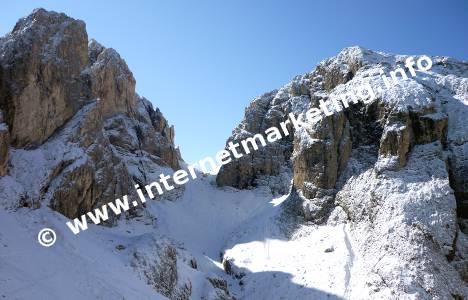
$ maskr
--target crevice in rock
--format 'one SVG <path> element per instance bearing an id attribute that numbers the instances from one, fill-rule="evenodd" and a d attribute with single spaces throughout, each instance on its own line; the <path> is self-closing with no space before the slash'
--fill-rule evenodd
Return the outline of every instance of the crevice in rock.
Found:
<path id="1" fill-rule="evenodd" d="M 465 179 L 460 180 L 459 173 L 464 174 L 468 174 L 468 169 L 464 166 L 459 166 L 460 169 L 457 170 L 456 158 L 449 148 L 449 153 L 446 164 L 448 175 L 449 183 L 450 187 L 454 190 L 454 194 L 457 204 L 457 212 L 458 222 L 460 229 L 463 233 L 468 234 L 468 207 L 467 203 L 468 195 L 468 191 L 464 189 L 464 184 L 467 180 Z"/>

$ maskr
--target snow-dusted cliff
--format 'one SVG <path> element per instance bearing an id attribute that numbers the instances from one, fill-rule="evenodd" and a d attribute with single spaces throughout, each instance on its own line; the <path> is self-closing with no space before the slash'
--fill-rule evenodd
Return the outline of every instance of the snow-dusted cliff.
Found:
<path id="1" fill-rule="evenodd" d="M 284 193 L 288 190 L 287 179 L 292 177 L 293 185 L 291 195 L 304 219 L 315 224 L 325 224 L 330 217 L 337 217 L 350 228 L 350 237 L 354 245 L 352 267 L 349 271 L 349 283 L 345 295 L 352 298 L 385 297 L 447 298 L 453 295 L 466 295 L 468 256 L 466 240 L 467 226 L 468 126 L 468 64 L 445 57 L 432 57 L 433 65 L 429 71 L 418 71 L 412 77 L 407 69 L 408 77 L 387 88 L 381 76 L 405 65 L 408 56 L 380 53 L 357 47 L 343 49 L 337 56 L 321 62 L 312 72 L 297 77 L 285 86 L 256 98 L 246 110 L 245 117 L 228 140 L 237 141 L 264 131 L 287 119 L 290 112 L 302 117 L 310 107 L 318 107 L 319 101 L 326 101 L 353 92 L 361 86 L 369 83 L 376 93 L 376 99 L 369 103 L 352 104 L 349 108 L 338 111 L 330 104 L 333 114 L 298 130 L 294 134 L 223 167 L 217 177 L 217 184 L 245 188 L 251 186 L 268 186 L 273 191 Z"/>
<path id="2" fill-rule="evenodd" d="M 40 9 L 19 21 L 11 33 L 0 39 L 0 229 L 0 298 L 15 299 L 321 299 L 468 299 L 467 181 L 468 155 L 468 64 L 443 57 L 433 57 L 433 68 L 378 94 L 376 101 L 351 107 L 223 167 L 217 177 L 203 176 L 161 197 L 108 222 L 105 226 L 92 226 L 77 237 L 65 226 L 66 221 L 126 194 L 135 199 L 133 185 L 146 184 L 185 165 L 174 143 L 174 130 L 160 112 L 148 100 L 135 94 L 135 81 L 125 62 L 116 51 L 87 38 L 84 22 Z M 290 84 L 255 99 L 247 109 L 244 121 L 235 129 L 230 140 L 239 140 L 284 121 L 289 113 L 302 114 L 321 100 L 344 93 L 368 80 L 382 86 L 379 70 L 392 71 L 407 57 L 380 53 L 354 46 L 321 63 L 311 72 L 295 78 Z M 58 240 L 50 249 L 39 246 L 36 235 L 44 226 L 56 230 Z"/>

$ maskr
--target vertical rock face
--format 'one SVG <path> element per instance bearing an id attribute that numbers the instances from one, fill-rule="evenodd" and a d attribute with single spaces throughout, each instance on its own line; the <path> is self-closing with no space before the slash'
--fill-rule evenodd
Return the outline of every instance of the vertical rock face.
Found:
<path id="1" fill-rule="evenodd" d="M 221 168 L 217 180 L 218 184 L 242 188 L 258 184 L 260 178 L 264 175 L 278 175 L 281 169 L 290 169 L 294 175 L 294 187 L 303 193 L 306 198 L 315 198 L 315 189 L 335 189 L 341 172 L 345 168 L 352 149 L 367 148 L 374 157 L 376 170 L 397 170 L 405 166 L 412 148 L 416 145 L 440 141 L 449 152 L 449 160 L 460 162 L 450 167 L 451 183 L 461 204 L 464 197 L 461 176 L 465 163 L 463 151 L 459 146 L 466 143 L 466 131 L 457 124 L 459 112 L 466 110 L 466 63 L 457 62 L 447 58 L 433 58 L 434 65 L 429 76 L 421 72 L 415 77 L 404 80 L 389 89 L 384 86 L 379 71 L 384 70 L 388 73 L 401 65 L 406 57 L 389 55 L 377 53 L 357 47 L 345 49 L 335 57 L 321 62 L 314 71 L 297 77 L 290 83 L 281 88 L 254 99 L 246 111 L 244 119 L 234 131 L 229 140 L 237 141 L 258 133 L 264 134 L 265 129 L 272 126 L 280 127 L 280 122 L 286 120 L 290 112 L 303 116 L 310 107 L 318 107 L 318 101 L 339 97 L 368 82 L 372 82 L 374 91 L 379 90 L 376 101 L 366 104 L 361 103 L 336 113 L 296 132 L 290 127 L 293 134 Z M 259 157 L 275 157 L 275 164 Z M 455 94 L 455 98 L 448 97 L 448 93 Z M 336 111 L 332 106 L 329 110 Z"/>
<path id="2" fill-rule="evenodd" d="M 1 108 L 6 112 L 6 121 L 10 128 L 11 139 L 12 145 L 20 147 L 27 146 L 38 146 L 43 142 L 58 128 L 74 115 L 80 107 L 80 100 L 83 89 L 81 79 L 81 73 L 88 63 L 87 44 L 87 36 L 84 22 L 72 19 L 63 14 L 49 13 L 42 9 L 37 9 L 29 16 L 20 20 L 16 25 L 12 32 L 3 39 L 0 46 L 2 71 L 2 98 L 0 104 Z"/>
<path id="3" fill-rule="evenodd" d="M 174 147 L 174 142 L 175 134 L 174 127 L 169 124 L 157 107 L 154 111 L 152 104 L 147 99 L 142 98 L 140 103 L 141 109 L 139 110 L 147 113 L 147 124 L 152 125 L 142 129 L 138 129 L 137 133 L 139 138 L 142 149 L 149 153 L 153 153 L 157 156 L 161 158 L 174 169 L 180 168 L 179 160 L 180 162 L 181 157 L 179 149 Z M 155 133 L 151 134 L 140 134 L 143 132 L 148 130 Z"/>
<path id="4" fill-rule="evenodd" d="M 0 176 L 6 175 L 7 171 L 8 155 L 9 139 L 9 135 L 8 126 L 5 122 L 4 117 L 4 113 L 0 108 Z M 3 77 L 3 69 L 0 65 L 0 97 L 4 97 Z"/>
<path id="5" fill-rule="evenodd" d="M 73 19 L 63 14 L 37 9 L 31 15 L 20 20 L 11 33 L 0 40 L 0 108 L 3 112 L 0 122 L 0 176 L 8 177 L 19 186 L 15 191 L 9 190 L 9 203 L 1 203 L 8 206 L 22 205 L 35 207 L 44 203 L 70 218 L 74 218 L 100 205 L 134 191 L 133 186 L 137 183 L 147 183 L 161 172 L 171 173 L 173 168 L 178 168 L 181 156 L 174 144 L 174 130 L 158 109 L 154 110 L 150 102 L 135 93 L 135 80 L 126 63 L 114 49 L 106 48 L 92 39 L 89 44 L 84 22 Z M 31 168 L 37 178 L 31 180 Z"/>
<path id="6" fill-rule="evenodd" d="M 7 171 L 8 156 L 9 154 L 8 150 L 9 144 L 9 135 L 8 126 L 3 121 L 3 114 L 0 110 L 0 176 L 2 176 L 6 175 Z"/>
<path id="7" fill-rule="evenodd" d="M 320 190 L 328 190 L 334 188 L 339 174 L 345 167 L 349 157 L 351 148 L 351 142 L 349 130 L 349 123 L 343 114 L 337 114 L 336 116 L 323 120 L 319 130 L 313 130 L 310 128 L 305 128 L 301 133 L 296 135 L 294 146 L 293 166 L 294 172 L 294 185 L 297 189 L 301 190 L 306 198 L 313 198 L 320 194 Z"/>
<path id="8" fill-rule="evenodd" d="M 282 193 L 288 193 L 290 177 L 289 171 L 291 167 L 290 157 L 292 152 L 293 136 L 289 135 L 278 141 L 251 153 L 222 167 L 217 177 L 217 183 L 221 186 L 227 185 L 240 188 L 245 188 L 265 183 L 273 187 L 275 191 Z M 263 134 L 266 129 L 272 126 L 278 126 L 281 121 L 285 120 L 290 112 L 300 112 L 308 103 L 308 96 L 302 95 L 293 96 L 294 102 L 290 101 L 290 85 L 283 88 L 267 93 L 255 99 L 246 110 L 244 119 L 240 125 L 233 130 L 233 134 L 229 139 L 229 141 L 237 142 L 259 133 Z M 298 80 L 296 89 L 300 90 L 299 85 L 309 81 L 305 80 Z M 292 132 L 291 125 L 287 128 Z"/>
<path id="9" fill-rule="evenodd" d="M 311 72 L 294 78 L 292 82 L 254 100 L 246 111 L 244 119 L 228 140 L 239 140 L 265 131 L 270 126 L 280 127 L 279 123 L 286 120 L 290 111 L 302 118 L 310 107 L 318 107 L 318 100 L 338 99 L 366 84 L 370 83 L 376 95 L 375 100 L 365 103 L 361 101 L 345 109 L 335 107 L 330 103 L 328 107 L 334 114 L 296 130 L 290 129 L 293 134 L 221 168 L 217 178 L 218 185 L 228 185 L 240 188 L 264 184 L 276 189 L 275 179 L 289 172 L 293 175 L 292 194 L 299 197 L 305 219 L 318 223 L 323 223 L 334 209 L 344 210 L 355 229 L 351 234 L 361 254 L 377 258 L 369 260 L 367 277 L 356 279 L 366 286 L 362 289 L 376 289 L 368 293 L 374 297 L 386 296 L 378 289 L 383 283 L 393 290 L 401 291 L 401 298 L 413 284 L 423 287 L 417 293 L 421 298 L 461 296 L 466 294 L 462 280 L 467 280 L 466 271 L 468 260 L 464 245 L 468 226 L 467 158 L 468 154 L 468 64 L 443 57 L 432 57 L 433 65 L 429 72 L 417 71 L 417 76 L 402 80 L 387 89 L 382 80 L 380 69 L 386 74 L 404 65 L 407 56 L 383 54 L 355 47 L 342 50 L 336 57 L 323 61 Z M 409 265 L 414 276 L 407 282 L 394 272 Z M 385 264 L 379 261 L 379 250 L 386 254 Z M 276 157 L 273 165 L 260 157 Z M 425 274 L 432 274 L 431 284 L 425 280 Z M 271 175 L 268 181 L 263 180 L 264 175 Z"/>
<path id="10" fill-rule="evenodd" d="M 136 107 L 135 86 L 135 80 L 132 73 L 125 62 L 114 49 L 107 49 L 100 45 L 95 40 L 91 40 L 89 47 L 90 65 L 89 74 L 91 86 L 91 96 L 95 99 L 100 99 L 100 103 L 103 117 L 108 117 L 120 113 L 124 113 L 132 116 Z"/>
<path id="11" fill-rule="evenodd" d="M 307 219 L 312 219 L 321 222 L 327 213 L 330 212 L 333 206 L 333 196 L 335 192 L 335 186 L 339 176 L 346 166 L 351 152 L 350 125 L 344 114 L 340 113 L 330 118 L 325 119 L 315 128 L 303 128 L 295 136 L 294 144 L 293 163 L 293 172 L 294 176 L 293 183 L 294 188 L 298 190 L 300 195 L 308 199 L 317 199 L 313 202 L 305 200 L 304 205 L 304 212 Z"/>

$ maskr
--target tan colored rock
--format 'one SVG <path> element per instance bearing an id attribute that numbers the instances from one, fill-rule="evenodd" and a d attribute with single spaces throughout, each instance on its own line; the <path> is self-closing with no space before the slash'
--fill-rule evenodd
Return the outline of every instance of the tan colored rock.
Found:
<path id="1" fill-rule="evenodd" d="M 134 183 L 150 183 L 159 169 L 178 168 L 181 159 L 179 150 L 174 146 L 174 129 L 167 121 L 159 110 L 154 110 L 150 102 L 139 97 L 135 92 L 135 79 L 125 62 L 115 50 L 106 48 L 93 40 L 88 44 L 84 23 L 61 14 L 38 9 L 29 16 L 19 21 L 12 32 L 0 40 L 0 111 L 4 111 L 5 120 L 0 120 L 0 177 L 7 173 L 8 147 L 20 147 L 41 148 L 31 150 L 46 153 L 47 166 L 52 166 L 42 174 L 43 178 L 37 181 L 39 186 L 33 191 L 23 192 L 35 203 L 48 202 L 52 208 L 70 218 L 78 216 L 124 195 L 135 196 Z"/>
<path id="2" fill-rule="evenodd" d="M 123 166 L 100 166 L 97 171 L 95 165 L 95 160 L 89 160 L 84 164 L 66 173 L 62 180 L 62 185 L 55 190 L 53 196 L 54 201 L 51 203 L 51 207 L 55 210 L 70 218 L 76 218 L 98 206 L 114 200 L 130 193 L 131 189 L 131 179 Z M 115 174 L 119 174 L 119 178 L 115 178 Z M 110 214 L 110 221 L 114 216 Z M 100 172 L 98 177 L 96 171 Z"/>
<path id="3" fill-rule="evenodd" d="M 408 114 L 404 114 L 398 117 L 388 118 L 392 120 L 385 126 L 380 142 L 379 155 L 384 157 L 388 157 L 392 156 L 397 157 L 397 165 L 393 166 L 395 170 L 405 166 L 407 160 L 407 156 L 411 148 L 412 144 L 413 133 L 412 128 L 412 124 Z"/>
<path id="4" fill-rule="evenodd" d="M 132 73 L 125 62 L 115 50 L 111 48 L 101 48 L 102 52 L 97 55 L 96 60 L 90 67 L 90 77 L 92 98 L 99 99 L 103 117 L 105 118 L 120 113 L 128 114 L 130 116 L 134 115 L 136 107 L 135 84 L 135 80 Z M 99 50 L 99 46 L 93 45 L 96 41 L 91 41 L 90 48 Z M 90 55 L 96 55 L 96 52 L 90 52 Z"/>
<path id="5" fill-rule="evenodd" d="M 8 128 L 6 124 L 1 122 L 1 111 L 0 114 L 0 176 L 2 176 L 6 175 L 8 170 L 9 144 L 9 135 Z"/>
<path id="6" fill-rule="evenodd" d="M 344 50 L 338 54 L 337 58 L 335 59 L 329 59 L 322 62 L 316 67 L 315 74 L 321 77 L 322 81 L 321 81 L 323 89 L 327 91 L 330 91 L 336 87 L 337 85 L 345 83 L 352 79 L 361 66 L 361 62 L 357 57 L 352 54 L 353 48 L 344 49 Z M 336 59 L 344 61 L 346 68 L 343 68 L 343 65 L 336 64 Z"/>
<path id="7" fill-rule="evenodd" d="M 306 198 L 313 198 L 317 196 L 317 192 L 322 189 L 325 190 L 334 188 L 341 170 L 345 167 L 350 155 L 351 147 L 351 142 L 349 128 L 349 124 L 344 114 L 340 113 L 327 118 L 322 119 L 320 126 L 305 128 L 305 133 L 295 135 L 293 159 L 294 187 L 302 192 Z"/>
<path id="8" fill-rule="evenodd" d="M 143 98 L 139 98 L 139 109 L 135 120 L 124 114 L 119 114 L 110 118 L 103 118 L 102 107 L 99 102 L 88 104 L 76 117 L 76 124 L 74 119 L 69 122 L 75 125 L 64 128 L 65 133 L 70 130 L 67 141 L 78 146 L 85 152 L 80 161 L 60 161 L 56 167 L 47 186 L 54 186 L 51 197 L 51 207 L 70 218 L 74 218 L 94 208 L 127 194 L 132 199 L 138 198 L 133 187 L 136 182 L 146 184 L 157 178 L 148 177 L 156 166 L 167 166 L 175 168 L 179 166 L 180 154 L 173 144 L 173 132 L 160 112 L 160 122 L 167 124 L 163 131 L 159 132 L 153 126 L 148 110 L 156 113 L 149 102 Z M 129 172 L 129 162 L 124 161 L 122 155 L 127 159 L 131 159 L 136 152 L 139 159 L 135 161 L 142 170 L 142 177 Z M 154 165 L 149 164 L 148 175 L 143 166 L 143 161 L 150 160 Z"/>
<path id="9" fill-rule="evenodd" d="M 448 116 L 444 113 L 439 112 L 437 113 L 430 113 L 430 112 L 426 114 L 421 113 L 412 115 L 412 126 L 414 134 L 415 143 L 420 144 L 430 143 L 438 140 L 443 143 L 446 141 L 448 128 Z"/>
<path id="10" fill-rule="evenodd" d="M 149 101 L 144 98 L 140 100 L 142 105 L 144 106 L 149 116 L 152 127 L 148 128 L 145 132 L 145 134 L 140 134 L 139 138 L 142 149 L 161 158 L 173 169 L 178 169 L 180 165 L 181 156 L 178 148 L 174 147 L 175 135 L 175 131 L 173 126 L 171 126 L 157 107 L 155 111 Z"/>
<path id="11" fill-rule="evenodd" d="M 420 112 L 410 112 L 390 114 L 387 118 L 386 124 L 380 141 L 379 155 L 383 157 L 388 157 L 392 156 L 397 158 L 397 164 L 390 169 L 398 170 L 406 165 L 407 157 L 411 149 L 414 145 L 430 143 L 438 140 L 442 143 L 446 142 L 447 133 L 448 119 L 446 115 L 442 113 L 430 113 L 432 110 L 424 110 Z"/>
<path id="12" fill-rule="evenodd" d="M 48 12 L 42 9 L 37 9 L 29 16 L 20 20 L 11 33 L 4 38 L 0 50 L 2 54 L 0 61 L 3 69 L 2 84 L 4 88 L 0 105 L 6 113 L 6 121 L 9 126 L 12 145 L 17 147 L 32 146 L 38 146 L 48 138 L 54 131 L 65 123 L 79 109 L 82 89 L 81 72 L 88 63 L 87 46 L 87 36 L 84 22 L 70 18 L 63 14 Z"/>
<path id="13" fill-rule="evenodd" d="M 58 160 L 56 166 L 43 186 L 43 197 L 47 192 L 51 193 L 51 201 L 50 206 L 57 211 L 70 218 L 76 218 L 98 206 L 126 195 L 130 195 L 133 183 L 126 167 L 112 151 L 109 141 L 102 132 L 102 121 L 99 104 L 91 104 L 92 106 L 83 117 L 79 119 L 76 128 L 65 137 L 69 143 L 77 144 L 83 153 L 77 160 Z"/>
<path id="14" fill-rule="evenodd" d="M 355 52 L 363 51 L 352 48 L 342 50 L 338 56 L 341 61 L 345 62 L 345 67 L 338 64 L 332 59 L 324 61 L 318 65 L 314 71 L 294 78 L 291 83 L 278 90 L 274 90 L 257 98 L 246 108 L 244 119 L 234 131 L 229 140 L 238 141 L 258 133 L 263 134 L 266 129 L 273 126 L 279 127 L 280 122 L 288 120 L 288 114 L 292 112 L 297 115 L 316 102 L 316 93 L 327 93 L 338 85 L 347 82 L 352 79 L 362 64 Z M 293 141 L 296 137 L 295 129 L 290 126 L 289 130 L 291 134 L 276 143 L 268 145 L 242 158 L 223 166 L 220 170 L 216 179 L 219 186 L 229 185 L 238 188 L 248 188 L 264 181 L 260 177 L 268 176 L 272 177 L 284 174 L 285 169 L 291 170 L 297 167 L 302 171 L 294 171 L 296 178 L 297 186 L 303 186 L 301 174 L 307 174 L 307 167 L 296 160 L 296 166 L 291 166 L 291 155 L 295 146 Z M 325 159 L 336 162 L 341 169 L 345 167 L 351 148 L 350 143 L 343 144 L 343 152 L 338 158 L 325 156 L 334 154 L 325 154 L 312 159 L 313 153 L 319 153 L 319 148 L 328 149 L 325 140 L 323 145 L 316 144 L 309 154 L 301 151 L 302 155 L 308 156 L 313 160 Z M 282 178 L 282 186 L 277 190 L 278 185 L 276 180 L 271 181 L 270 188 L 285 194 L 289 191 L 289 180 Z M 315 181 L 322 181 L 328 179 L 334 184 L 336 180 L 334 173 L 327 170 L 325 175 Z M 319 186 L 332 186 L 332 184 L 326 184 L 322 182 Z M 336 169 L 333 165 L 330 170 Z"/>
<path id="15" fill-rule="evenodd" d="M 173 129 L 167 128 L 161 132 L 156 131 L 151 122 L 151 117 L 147 112 L 147 108 L 156 113 L 149 102 L 139 99 L 138 121 L 124 114 L 120 114 L 110 118 L 104 118 L 102 114 L 102 107 L 99 102 L 88 104 L 76 117 L 67 126 L 64 131 L 69 132 L 67 136 L 68 142 L 79 146 L 84 152 L 79 161 L 59 161 L 46 186 L 54 187 L 51 193 L 51 207 L 70 218 L 78 217 L 82 214 L 117 198 L 127 195 L 133 200 L 138 198 L 133 187 L 135 183 L 146 184 L 157 178 L 147 177 L 152 173 L 155 166 L 161 166 L 178 167 L 181 159 L 178 151 L 169 140 L 173 141 Z M 134 161 L 141 170 L 142 176 L 131 174 L 129 162 L 123 160 L 132 158 L 135 152 L 140 159 Z M 153 165 L 149 164 L 147 172 L 143 166 L 148 159 Z M 129 210 L 130 214 L 135 213 Z"/>

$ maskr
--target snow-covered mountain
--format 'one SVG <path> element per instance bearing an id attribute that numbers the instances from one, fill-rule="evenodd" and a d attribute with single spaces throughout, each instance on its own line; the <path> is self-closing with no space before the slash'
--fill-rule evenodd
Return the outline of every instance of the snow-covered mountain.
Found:
<path id="1" fill-rule="evenodd" d="M 238 141 L 266 131 L 271 126 L 279 127 L 291 112 L 297 116 L 305 116 L 308 109 L 319 106 L 319 101 L 330 101 L 329 109 L 333 114 L 297 130 L 291 135 L 222 167 L 217 177 L 218 185 L 242 188 L 257 186 L 268 186 L 274 191 L 284 193 L 289 187 L 286 177 L 292 178 L 292 187 L 290 195 L 303 219 L 317 225 L 337 220 L 346 224 L 351 246 L 346 288 L 343 294 L 347 298 L 435 298 L 466 297 L 468 250 L 467 245 L 468 221 L 468 129 L 468 63 L 445 57 L 432 57 L 432 66 L 429 71 L 420 71 L 406 79 L 400 79 L 397 84 L 387 87 L 382 76 L 404 66 L 408 56 L 386 54 L 352 46 L 343 50 L 336 56 L 322 62 L 311 72 L 297 77 L 289 84 L 254 99 L 246 110 L 244 120 L 235 128 L 229 141 Z M 353 104 L 350 96 L 346 96 L 350 107 L 333 107 L 331 99 L 352 94 L 367 84 L 371 85 L 376 99 L 368 103 Z"/>
<path id="2" fill-rule="evenodd" d="M 297 77 L 285 86 L 254 99 L 228 141 L 237 141 L 258 133 L 287 119 L 290 112 L 301 115 L 320 101 L 344 94 L 369 80 L 382 88 L 373 103 L 357 104 L 298 131 L 285 138 L 224 166 L 216 177 L 206 175 L 110 220 L 103 226 L 93 226 L 76 236 L 64 225 L 67 221 L 126 194 L 137 199 L 132 186 L 146 184 L 157 179 L 160 173 L 171 174 L 185 165 L 174 142 L 174 130 L 158 109 L 135 93 L 135 81 L 125 62 L 115 50 L 88 39 L 84 23 L 62 14 L 39 9 L 18 22 L 12 32 L 0 39 L 0 249 L 0 298 L 11 299 L 373 299 L 468 299 L 468 182 L 468 120 L 468 64 L 445 57 L 432 57 L 433 67 L 388 89 L 383 88 L 379 70 L 391 71 L 403 64 L 407 56 L 385 54 L 356 47 L 346 48 L 336 56 L 320 63 L 312 72 Z M 37 234 L 43 227 L 54 228 L 58 240 L 52 247 L 44 248 L 37 242 Z"/>

